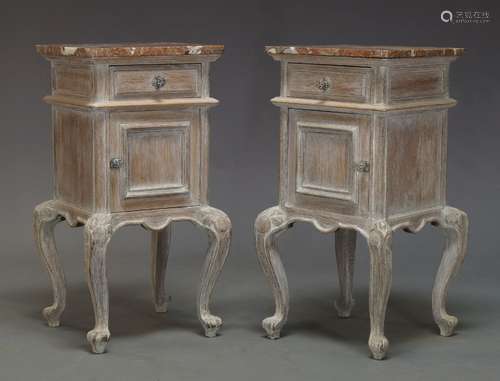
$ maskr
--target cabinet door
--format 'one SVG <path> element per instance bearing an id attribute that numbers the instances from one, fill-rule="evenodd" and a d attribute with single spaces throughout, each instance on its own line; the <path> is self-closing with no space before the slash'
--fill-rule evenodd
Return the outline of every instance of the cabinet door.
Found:
<path id="1" fill-rule="evenodd" d="M 332 112 L 325 112 L 298 110 L 289 110 L 288 151 L 288 187 L 286 205 L 296 207 L 348 214 L 366 214 L 368 210 L 368 197 L 370 162 L 370 116 Z"/>
<path id="2" fill-rule="evenodd" d="M 151 209 L 195 205 L 199 204 L 200 182 L 200 120 L 199 109 L 173 111 L 123 112 L 112 113 L 110 126 L 111 148 L 110 156 L 111 200 L 111 210 L 116 211 Z"/>

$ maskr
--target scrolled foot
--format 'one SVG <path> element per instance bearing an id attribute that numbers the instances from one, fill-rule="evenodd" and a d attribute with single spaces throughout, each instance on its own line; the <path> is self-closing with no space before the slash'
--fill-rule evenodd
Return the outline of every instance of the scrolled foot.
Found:
<path id="1" fill-rule="evenodd" d="M 355 302 L 353 298 L 349 304 L 344 304 L 342 301 L 338 300 L 334 302 L 334 305 L 337 312 L 337 316 L 340 318 L 348 318 L 351 316 L 351 312 L 355 304 Z"/>
<path id="2" fill-rule="evenodd" d="M 281 335 L 281 329 L 283 325 L 283 318 L 276 316 L 272 316 L 267 318 L 262 321 L 262 326 L 266 332 L 266 336 L 270 339 L 279 339 Z"/>
<path id="3" fill-rule="evenodd" d="M 87 340 L 91 347 L 92 352 L 96 354 L 101 354 L 105 352 L 107 344 L 110 339 L 110 331 L 106 329 L 93 329 L 87 333 Z"/>
<path id="4" fill-rule="evenodd" d="M 62 311 L 60 307 L 54 304 L 52 305 L 47 307 L 42 310 L 42 314 L 47 321 L 48 326 L 53 328 L 61 326 L 60 325 L 60 317 L 63 311 Z"/>
<path id="5" fill-rule="evenodd" d="M 369 341 L 368 343 L 373 359 L 379 360 L 383 360 L 386 356 L 389 346 L 389 341 L 385 336 L 381 335 L 370 335 Z"/>
<path id="6" fill-rule="evenodd" d="M 222 320 L 220 317 L 213 315 L 209 314 L 205 314 L 205 315 L 200 317 L 205 332 L 205 336 L 209 338 L 212 338 L 217 336 L 218 331 L 222 325 Z"/>
<path id="7" fill-rule="evenodd" d="M 437 319 L 436 318 L 436 323 L 438 326 L 440 330 L 440 335 L 446 337 L 452 336 L 454 333 L 455 328 L 458 324 L 458 320 L 459 319 L 454 316 L 447 314 Z"/>

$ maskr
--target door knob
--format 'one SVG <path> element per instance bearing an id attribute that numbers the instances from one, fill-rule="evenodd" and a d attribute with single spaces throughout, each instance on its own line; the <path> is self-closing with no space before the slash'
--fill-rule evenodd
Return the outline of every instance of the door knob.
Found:
<path id="1" fill-rule="evenodd" d="M 368 161 L 360 161 L 360 162 L 356 164 L 355 169 L 356 171 L 361 172 L 369 172 L 370 170 L 370 165 Z"/>
<path id="2" fill-rule="evenodd" d="M 116 158 L 112 158 L 110 161 L 110 168 L 113 169 L 119 169 L 121 167 L 122 163 L 122 159 Z"/>
<path id="3" fill-rule="evenodd" d="M 158 90 L 164 86 L 165 86 L 166 82 L 166 80 L 164 76 L 158 75 L 154 77 L 152 81 L 152 86 L 157 90 Z"/>

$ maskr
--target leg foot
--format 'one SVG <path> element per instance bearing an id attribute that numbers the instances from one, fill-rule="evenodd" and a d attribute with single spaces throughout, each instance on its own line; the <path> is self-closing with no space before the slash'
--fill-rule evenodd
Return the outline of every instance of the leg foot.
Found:
<path id="1" fill-rule="evenodd" d="M 108 297 L 108 290 L 106 270 L 106 249 L 112 234 L 113 230 L 111 222 L 111 216 L 107 214 L 95 214 L 89 218 L 85 226 L 84 234 L 85 248 L 85 263 L 88 286 L 93 304 L 95 319 L 95 328 L 87 333 L 87 339 L 91 347 L 92 353 L 103 353 L 110 338 L 110 333 L 108 327 L 109 306 Z"/>
<path id="2" fill-rule="evenodd" d="M 51 200 L 37 206 L 34 211 L 34 232 L 35 242 L 39 253 L 48 271 L 52 286 L 53 292 L 53 304 L 43 309 L 42 313 L 50 327 L 58 327 L 60 324 L 60 317 L 65 309 L 66 297 L 66 290 L 63 270 L 58 257 L 55 241 L 54 232 L 55 225 L 63 219 L 60 216 L 53 206 Z"/>
<path id="3" fill-rule="evenodd" d="M 370 228 L 368 243 L 370 255 L 370 279 L 369 302 L 371 329 L 369 341 L 369 347 L 374 359 L 380 360 L 384 358 L 390 344 L 384 334 L 384 326 L 386 310 L 389 297 L 392 279 L 392 254 L 391 250 L 392 232 L 391 227 L 384 221 L 378 221 Z"/>
<path id="4" fill-rule="evenodd" d="M 260 213 L 256 220 L 255 225 L 256 244 L 257 254 L 260 264 L 272 288 L 275 304 L 275 311 L 274 315 L 263 320 L 262 325 L 268 337 L 272 339 L 276 339 L 280 337 L 281 330 L 287 319 L 289 308 L 289 296 L 287 280 L 285 271 L 277 250 L 276 239 L 279 235 L 289 227 L 289 223 L 286 213 L 279 207 L 272 207 Z"/>
<path id="5" fill-rule="evenodd" d="M 281 334 L 281 329 L 284 323 L 281 321 L 283 320 L 282 316 L 278 315 L 276 315 L 266 318 L 262 321 L 262 326 L 264 329 L 268 338 L 273 340 L 275 339 L 279 339 Z"/>
<path id="6" fill-rule="evenodd" d="M 153 294 L 153 301 L 156 313 L 165 313 L 167 310 L 167 296 L 165 286 L 165 281 L 171 236 L 171 227 L 168 226 L 159 231 L 153 231 L 152 234 L 151 246 L 152 260 L 152 272 Z"/>
<path id="7" fill-rule="evenodd" d="M 107 344 L 110 339 L 110 333 L 108 329 L 93 329 L 87 333 L 87 340 L 90 345 L 92 352 L 96 354 L 101 354 L 105 352 Z"/>
<path id="8" fill-rule="evenodd" d="M 59 306 L 52 305 L 47 307 L 46 307 L 42 310 L 42 314 L 46 320 L 49 327 L 55 328 L 60 326 L 60 317 L 62 313 Z"/>
<path id="9" fill-rule="evenodd" d="M 202 322 L 202 325 L 204 329 L 204 333 L 206 337 L 211 338 L 217 336 L 217 333 L 219 329 L 222 325 L 222 319 L 219 317 L 214 315 L 208 314 L 207 314 L 201 318 Z"/>
<path id="10" fill-rule="evenodd" d="M 379 335 L 371 334 L 368 343 L 373 359 L 378 360 L 383 360 L 386 356 L 387 351 L 389 346 L 389 342 L 385 336 Z"/>
<path id="11" fill-rule="evenodd" d="M 446 234 L 446 240 L 445 247 L 440 265 L 435 280 L 432 297 L 433 316 L 442 336 L 451 336 L 458 323 L 458 319 L 448 314 L 446 310 L 446 302 L 450 281 L 458 272 L 466 254 L 467 247 L 468 225 L 468 217 L 463 211 L 450 207 L 445 207 L 442 212 L 442 216 L 438 222 L 439 226 L 444 227 Z"/>
<path id="12" fill-rule="evenodd" d="M 446 337 L 452 336 L 454 333 L 455 328 L 458 324 L 458 320 L 459 319 L 454 316 L 446 314 L 447 315 L 443 314 L 439 318 L 435 318 L 435 321 L 438 326 L 440 331 L 440 335 Z"/>
<path id="13" fill-rule="evenodd" d="M 335 249 L 337 264 L 340 291 L 338 299 L 335 302 L 335 307 L 340 318 L 346 318 L 350 317 L 352 309 L 355 303 L 352 294 L 353 283 L 354 265 L 356 245 L 356 231 L 349 229 L 338 229 L 335 233 Z"/>
<path id="14" fill-rule="evenodd" d="M 217 280 L 220 274 L 228 254 L 231 240 L 231 222 L 227 215 L 220 210 L 210 207 L 205 207 L 200 210 L 196 219 L 196 223 L 207 231 L 209 236 L 209 246 L 201 277 L 198 298 L 198 317 L 204 329 L 205 336 L 210 337 L 215 337 L 222 324 L 222 318 L 211 314 L 209 307 L 210 299 Z"/>

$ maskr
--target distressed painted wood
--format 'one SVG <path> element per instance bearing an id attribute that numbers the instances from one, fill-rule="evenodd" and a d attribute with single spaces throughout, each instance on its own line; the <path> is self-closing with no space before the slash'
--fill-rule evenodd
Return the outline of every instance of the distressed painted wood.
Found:
<path id="1" fill-rule="evenodd" d="M 445 229 L 446 235 L 446 243 L 442 259 L 437 274 L 432 295 L 432 308 L 435 321 L 439 328 L 441 336 L 451 336 L 458 322 L 457 318 L 448 314 L 446 310 L 446 298 L 450 281 L 457 273 L 465 257 L 467 248 L 468 232 L 468 218 L 465 213 L 455 208 L 447 207 L 442 210 L 442 217 L 435 223 Z"/>
<path id="2" fill-rule="evenodd" d="M 159 208 L 175 206 L 191 206 L 200 204 L 200 154 L 202 150 L 200 131 L 200 111 L 194 107 L 189 109 L 134 112 L 114 112 L 110 117 L 111 136 L 110 149 L 110 157 L 122 160 L 122 167 L 114 170 L 110 170 L 110 183 L 114 191 L 110 203 L 111 211 L 124 211 Z"/>
<path id="3" fill-rule="evenodd" d="M 57 64 L 53 66 L 52 75 L 54 94 L 61 95 L 67 95 L 81 97 L 85 98 L 89 97 L 93 94 L 95 85 L 93 72 L 90 65 L 71 65 Z"/>
<path id="4" fill-rule="evenodd" d="M 358 102 L 365 102 L 369 100 L 372 76 L 372 72 L 369 68 L 345 67 L 343 66 L 325 65 L 290 64 L 287 71 L 288 93 L 289 97 Z"/>
<path id="5" fill-rule="evenodd" d="M 296 221 L 311 222 L 320 232 L 334 233 L 340 290 L 336 305 L 339 317 L 349 317 L 354 303 L 352 296 L 356 234 L 360 233 L 367 241 L 370 255 L 370 276 L 369 303 L 371 331 L 368 343 L 373 359 L 384 359 L 390 344 L 383 330 L 392 277 L 392 235 L 397 228 L 415 234 L 427 223 L 443 227 L 447 235 L 447 242 L 436 279 L 432 297 L 434 318 L 443 336 L 450 336 L 457 324 L 457 319 L 446 312 L 446 299 L 449 283 L 463 261 L 466 252 L 468 225 L 466 214 L 446 205 L 447 112 L 456 102 L 448 96 L 448 66 L 464 49 L 456 48 L 327 46 L 291 47 L 267 47 L 266 51 L 275 59 L 281 62 L 281 95 L 271 100 L 281 109 L 280 162 L 280 205 L 265 210 L 256 218 L 255 229 L 258 258 L 272 288 L 276 307 L 275 314 L 262 322 L 269 338 L 278 338 L 288 316 L 289 296 L 285 271 L 277 250 L 277 237 Z"/>
<path id="6" fill-rule="evenodd" d="M 209 64 L 223 52 L 220 45 L 155 44 L 113 45 L 71 45 L 38 45 L 38 51 L 52 62 L 52 94 L 44 99 L 53 106 L 53 119 L 55 188 L 53 200 L 40 204 L 34 211 L 34 229 L 38 250 L 47 268 L 53 286 L 54 303 L 42 311 L 50 326 L 58 326 L 65 306 L 66 294 L 63 271 L 58 259 L 54 237 L 54 225 L 65 219 L 70 226 L 84 226 L 85 270 L 94 310 L 95 326 L 86 336 L 93 353 L 104 353 L 111 335 L 109 328 L 109 301 L 106 271 L 106 250 L 113 235 L 121 226 L 140 225 L 151 231 L 153 301 L 156 312 L 167 312 L 165 282 L 172 223 L 176 221 L 191 221 L 209 235 L 209 246 L 200 281 L 197 312 L 206 336 L 215 336 L 223 320 L 210 312 L 209 303 L 215 285 L 229 251 L 232 224 L 226 214 L 208 205 L 208 156 L 209 137 L 208 108 L 219 102 L 209 96 Z"/>
<path id="7" fill-rule="evenodd" d="M 87 185 L 92 183 L 94 179 L 94 135 L 95 131 L 91 114 L 83 111 L 57 107 L 54 110 L 54 122 L 53 139 L 54 147 L 53 162 L 55 174 L 57 181 L 55 185 L 55 193 L 57 198 L 65 201 L 83 209 L 94 209 L 94 191 L 93 187 L 81 185 Z"/>
<path id="8" fill-rule="evenodd" d="M 143 66 L 133 65 L 128 66 L 118 65 L 110 67 L 111 75 L 111 86 L 112 98 L 116 99 L 125 98 L 139 98 L 150 97 L 161 98 L 200 97 L 200 88 L 201 64 L 192 64 L 190 65 L 147 65 Z M 156 84 L 159 88 L 151 86 L 156 77 L 164 78 L 165 82 Z"/>
<path id="9" fill-rule="evenodd" d="M 54 300 L 53 304 L 45 308 L 42 312 L 50 327 L 58 327 L 60 324 L 60 317 L 65 309 L 66 299 L 66 288 L 63 270 L 57 252 L 54 234 L 54 230 L 57 223 L 61 221 L 61 216 L 50 201 L 37 206 L 34 211 L 34 233 L 38 251 L 44 262 L 48 272 L 52 285 Z"/>

